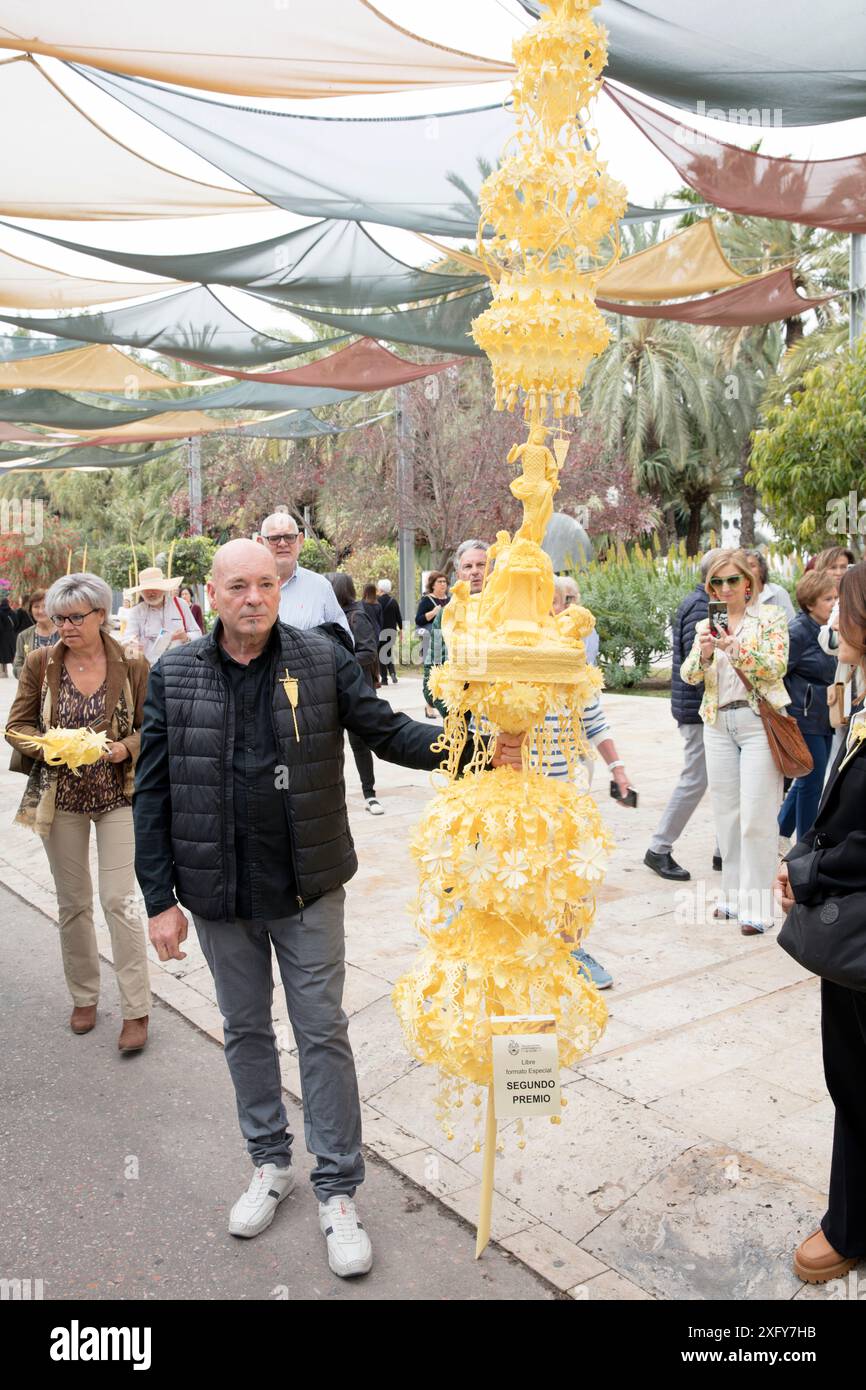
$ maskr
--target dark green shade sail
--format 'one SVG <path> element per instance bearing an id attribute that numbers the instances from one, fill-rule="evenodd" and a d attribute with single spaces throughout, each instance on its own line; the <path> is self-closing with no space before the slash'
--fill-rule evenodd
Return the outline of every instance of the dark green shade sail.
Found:
<path id="1" fill-rule="evenodd" d="M 316 343 L 284 342 L 254 329 L 230 310 L 206 286 L 197 286 L 156 299 L 119 309 L 51 318 L 0 314 L 0 322 L 9 323 L 30 331 L 40 331 L 76 341 L 79 346 L 86 342 L 145 348 L 171 356 L 193 359 L 197 362 L 231 366 L 263 365 L 335 345 L 334 339 Z"/>
<path id="2" fill-rule="evenodd" d="M 592 16 L 609 31 L 609 60 L 605 76 L 696 114 L 752 125 L 813 125 L 866 116 L 866 5 L 853 0 L 739 0 L 727 0 L 722 4 L 704 0 L 603 0 Z M 527 12 L 537 18 L 541 7 L 537 0 L 519 0 Z"/>

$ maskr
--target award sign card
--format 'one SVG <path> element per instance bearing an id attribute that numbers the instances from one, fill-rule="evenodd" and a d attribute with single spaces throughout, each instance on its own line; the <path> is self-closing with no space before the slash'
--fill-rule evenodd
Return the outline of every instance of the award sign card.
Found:
<path id="1" fill-rule="evenodd" d="M 495 1114 L 497 1121 L 530 1115 L 559 1116 L 561 1108 L 558 1050 L 555 1018 L 551 1015 L 491 1016 L 493 1054 Z"/>

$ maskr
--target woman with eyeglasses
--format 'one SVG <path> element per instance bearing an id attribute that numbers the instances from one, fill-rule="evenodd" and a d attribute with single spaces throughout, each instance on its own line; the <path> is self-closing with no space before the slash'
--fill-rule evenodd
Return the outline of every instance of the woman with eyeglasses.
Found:
<path id="1" fill-rule="evenodd" d="M 705 686 L 700 712 L 705 728 L 704 740 L 709 788 L 722 863 L 722 892 L 713 916 L 719 919 L 739 919 L 742 935 L 760 935 L 773 927 L 772 885 L 778 858 L 778 814 L 782 792 L 782 774 L 775 764 L 758 710 L 759 695 L 781 710 L 790 700 L 783 681 L 788 661 L 788 628 L 784 612 L 773 604 L 758 605 L 749 559 L 744 550 L 720 550 L 708 572 L 705 586 L 711 602 L 710 618 L 699 620 L 692 649 L 680 670 L 685 683 Z M 727 606 L 711 627 L 714 600 Z M 748 689 L 737 672 L 748 678 Z"/>
<path id="2" fill-rule="evenodd" d="M 7 740 L 34 761 L 15 822 L 28 826 L 43 838 L 57 894 L 60 941 L 66 979 L 73 1005 L 70 1026 L 75 1034 L 86 1034 L 95 1026 L 100 987 L 100 965 L 93 919 L 93 892 L 89 864 L 90 828 L 95 825 L 99 876 L 99 896 L 111 936 L 113 961 L 121 996 L 123 1024 L 117 1047 L 124 1053 L 142 1050 L 146 1042 L 151 1000 L 143 920 L 137 908 L 131 802 L 149 668 L 144 656 L 128 657 L 106 631 L 113 598 L 109 586 L 95 574 L 77 573 L 58 578 L 45 595 L 45 610 L 60 634 L 57 645 L 28 654 L 6 725 Z M 27 743 L 28 736 L 41 736 L 51 727 L 70 729 L 87 727 L 108 733 L 107 750 L 97 762 L 74 771 L 65 766 L 48 766 L 39 747 Z"/>

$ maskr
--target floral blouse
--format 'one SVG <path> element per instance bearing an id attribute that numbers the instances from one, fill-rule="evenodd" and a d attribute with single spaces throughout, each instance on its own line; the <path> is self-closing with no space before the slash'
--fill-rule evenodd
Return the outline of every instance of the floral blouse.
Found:
<path id="1" fill-rule="evenodd" d="M 59 769 L 56 799 L 56 810 L 89 814 L 98 814 L 127 805 L 114 766 L 105 758 L 74 771 L 63 766 Z M 91 696 L 84 696 L 74 684 L 64 666 L 61 676 L 57 712 L 57 726 L 68 729 L 99 725 L 105 721 L 106 680 Z"/>
<path id="2" fill-rule="evenodd" d="M 758 697 L 762 696 L 776 708 L 784 708 L 791 701 L 782 680 L 787 670 L 789 644 L 787 620 L 782 609 L 771 603 L 747 608 L 736 636 L 739 648 L 731 663 L 748 677 L 755 690 L 749 691 L 742 685 L 742 698 L 747 699 L 752 711 L 758 714 Z M 700 709 L 701 718 L 705 724 L 715 724 L 718 712 L 717 658 L 715 653 L 706 669 L 700 663 L 700 634 L 709 630 L 709 622 L 707 618 L 699 621 L 691 651 L 681 666 L 681 678 L 688 684 L 704 684 L 704 694 Z"/>

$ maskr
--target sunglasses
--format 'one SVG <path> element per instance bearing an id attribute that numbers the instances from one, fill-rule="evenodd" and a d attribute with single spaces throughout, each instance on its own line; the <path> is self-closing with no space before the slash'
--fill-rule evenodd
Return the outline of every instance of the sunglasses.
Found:
<path id="1" fill-rule="evenodd" d="M 742 582 L 743 576 L 739 574 L 728 576 L 720 576 L 712 577 L 709 581 L 710 586 L 714 589 L 719 589 L 723 586 L 735 587 Z"/>

